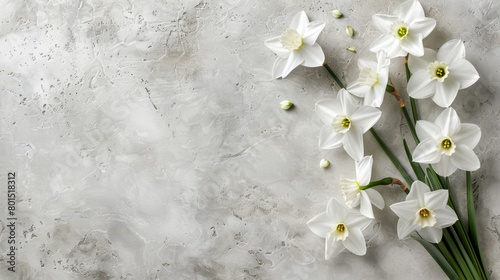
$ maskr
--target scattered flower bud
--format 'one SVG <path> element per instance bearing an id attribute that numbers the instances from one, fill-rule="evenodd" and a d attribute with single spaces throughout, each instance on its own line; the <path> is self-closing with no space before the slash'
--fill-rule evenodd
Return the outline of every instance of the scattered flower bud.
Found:
<path id="1" fill-rule="evenodd" d="M 349 47 L 345 50 L 347 50 L 351 52 L 356 53 L 356 49 L 353 47 Z"/>
<path id="2" fill-rule="evenodd" d="M 287 100 L 283 100 L 285 101 L 280 102 L 280 105 L 281 109 L 285 110 L 289 110 L 290 108 L 294 106 L 295 105 L 291 102 Z"/>
<path id="3" fill-rule="evenodd" d="M 343 15 L 343 13 L 339 10 L 333 10 L 331 13 L 333 17 L 338 18 L 342 17 Z"/>
<path id="4" fill-rule="evenodd" d="M 354 31 L 352 27 L 348 25 L 346 28 L 346 32 L 349 37 L 353 37 L 354 33 Z"/>
<path id="5" fill-rule="evenodd" d="M 330 164 L 330 162 L 326 159 L 322 159 L 320 162 L 320 167 L 323 168 L 327 168 Z"/>

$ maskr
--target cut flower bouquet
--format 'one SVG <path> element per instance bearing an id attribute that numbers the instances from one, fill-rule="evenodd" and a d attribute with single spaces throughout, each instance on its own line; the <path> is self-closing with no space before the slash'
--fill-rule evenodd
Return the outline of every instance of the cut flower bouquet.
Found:
<path id="1" fill-rule="evenodd" d="M 326 64 L 322 47 L 317 42 L 318 36 L 325 26 L 323 22 L 308 20 L 305 12 L 299 12 L 281 35 L 267 40 L 264 44 L 278 56 L 272 71 L 273 78 L 286 78 L 297 66 L 315 67 L 324 66 L 341 89 L 334 99 L 321 100 L 316 103 L 315 111 L 324 125 L 319 132 L 319 148 L 324 149 L 337 149 L 342 147 L 355 163 L 356 178 L 342 178 L 336 184 L 342 193 L 343 201 L 331 197 L 326 207 L 326 211 L 312 218 L 308 223 L 310 230 L 325 240 L 325 259 L 333 257 L 346 249 L 357 255 L 366 255 L 367 247 L 363 232 L 376 217 L 372 207 L 383 209 L 385 205 L 384 197 L 373 187 L 388 185 L 397 185 L 407 194 L 405 201 L 394 203 L 389 207 L 399 219 L 395 230 L 400 239 L 413 238 L 425 248 L 450 279 L 489 279 L 489 273 L 480 249 L 476 227 L 471 172 L 480 168 L 480 162 L 473 150 L 480 140 L 481 130 L 477 125 L 461 122 L 457 113 L 451 106 L 459 91 L 473 85 L 480 77 L 472 64 L 465 59 L 465 47 L 461 40 L 455 39 L 445 42 L 438 51 L 423 47 L 423 39 L 431 33 L 436 25 L 436 20 L 425 16 L 423 8 L 417 0 L 410 0 L 397 6 L 392 15 L 373 14 L 373 24 L 382 33 L 369 47 L 374 54 L 374 60 L 359 59 L 358 63 L 359 73 L 358 79 L 345 86 L 330 66 Z M 406 140 L 402 142 L 409 165 L 415 175 L 410 175 L 379 134 L 374 127 L 383 113 L 380 109 L 387 92 L 397 100 L 416 147 L 411 151 Z M 391 176 L 378 180 L 372 180 L 371 176 L 374 157 L 364 153 L 363 133 L 371 133 L 379 145 L 402 176 Z M 404 61 L 408 97 L 403 97 L 390 80 L 389 65 Z M 454 187 L 449 179 L 458 169 L 466 172 L 467 201 L 457 201 L 451 193 Z M 417 100 L 431 98 L 441 111 L 437 118 L 429 121 L 419 115 Z M 461 206 L 467 209 L 467 219 L 460 217 L 457 213 Z M 406 108 L 405 100 L 409 98 L 411 112 Z M 340 11 L 334 11 L 334 17 L 341 17 Z M 348 35 L 352 36 L 353 28 L 347 28 Z"/>

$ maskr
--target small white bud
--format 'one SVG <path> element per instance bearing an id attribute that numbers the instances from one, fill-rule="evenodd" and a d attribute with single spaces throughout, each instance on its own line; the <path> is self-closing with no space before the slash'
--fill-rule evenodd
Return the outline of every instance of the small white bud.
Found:
<path id="1" fill-rule="evenodd" d="M 294 106 L 295 105 L 291 102 L 287 100 L 283 100 L 285 101 L 280 102 L 280 105 L 281 109 L 285 110 L 289 110 L 290 108 Z"/>
<path id="2" fill-rule="evenodd" d="M 342 17 L 343 15 L 343 13 L 339 10 L 333 10 L 331 13 L 333 17 L 338 18 Z"/>
<path id="3" fill-rule="evenodd" d="M 351 52 L 356 53 L 356 49 L 353 47 L 349 47 L 345 50 L 347 50 Z"/>
<path id="4" fill-rule="evenodd" d="M 323 168 L 327 168 L 330 164 L 330 162 L 326 159 L 322 159 L 320 162 L 320 167 Z"/>
<path id="5" fill-rule="evenodd" d="M 353 37 L 354 33 L 354 31 L 352 27 L 348 25 L 347 27 L 346 25 L 346 33 L 349 37 Z"/>

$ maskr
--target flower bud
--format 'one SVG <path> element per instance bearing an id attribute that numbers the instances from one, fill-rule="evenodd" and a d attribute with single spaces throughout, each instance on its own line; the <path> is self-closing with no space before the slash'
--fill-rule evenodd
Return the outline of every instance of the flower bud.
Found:
<path id="1" fill-rule="evenodd" d="M 280 105 L 281 109 L 285 110 L 289 110 L 290 108 L 294 106 L 295 105 L 291 102 L 287 100 L 283 100 L 285 101 L 280 102 Z"/>
<path id="2" fill-rule="evenodd" d="M 333 10 L 331 13 L 333 17 L 338 18 L 342 17 L 343 15 L 343 13 L 339 10 Z"/>
<path id="3" fill-rule="evenodd" d="M 351 52 L 356 53 L 356 49 L 353 47 L 349 47 L 345 50 L 347 50 Z"/>
<path id="4" fill-rule="evenodd" d="M 322 159 L 320 162 L 320 167 L 323 168 L 327 168 L 330 164 L 330 162 L 326 159 Z"/>
<path id="5" fill-rule="evenodd" d="M 346 33 L 349 37 L 353 37 L 354 33 L 354 31 L 352 27 L 348 25 L 346 28 Z"/>

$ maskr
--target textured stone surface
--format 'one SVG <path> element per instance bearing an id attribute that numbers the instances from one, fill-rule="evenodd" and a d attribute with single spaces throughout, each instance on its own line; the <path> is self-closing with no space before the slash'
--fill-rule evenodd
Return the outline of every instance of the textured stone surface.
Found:
<path id="1" fill-rule="evenodd" d="M 375 59 L 367 47 L 379 34 L 370 19 L 373 13 L 390 13 L 400 1 L 244 1 L 156 0 L 5 1 L 0 12 L 0 109 L 1 177 L 0 279 L 346 279 L 441 279 L 445 276 L 424 249 L 413 240 L 397 241 L 396 217 L 388 208 L 375 211 L 376 221 L 369 230 L 367 256 L 359 257 L 347 252 L 325 262 L 323 240 L 309 231 L 305 222 L 324 210 L 329 197 L 340 197 L 338 177 L 354 175 L 354 163 L 342 150 L 326 151 L 318 149 L 318 135 L 322 124 L 314 111 L 315 101 L 334 97 L 339 88 L 322 68 L 297 68 L 284 80 L 270 80 L 275 55 L 263 45 L 266 39 L 281 34 L 296 13 L 304 9 L 311 20 L 324 20 L 327 26 L 318 39 L 331 66 L 347 83 L 358 77 L 357 58 Z M 437 19 L 437 28 L 423 43 L 433 49 L 454 37 L 464 40 L 468 57 L 482 77 L 474 86 L 460 92 L 453 105 L 463 122 L 477 123 L 484 133 L 476 150 L 483 167 L 472 175 L 478 183 L 478 229 L 493 278 L 500 278 L 499 144 L 500 84 L 500 1 L 422 0 L 427 16 Z M 7 271 L 6 174 L 15 170 L 18 187 L 16 275 Z M 405 159 L 401 139 L 410 137 L 395 101 L 387 96 L 382 107 L 383 115 L 376 127 L 401 159 Z M 374 178 L 399 175 L 368 133 L 364 153 L 375 155 Z M 404 93 L 403 59 L 392 60 L 391 77 L 398 88 Z M 403 193 L 393 186 L 378 188 L 388 205 L 405 199 Z M 441 110 L 428 99 L 419 103 L 426 119 L 433 119 Z M 462 200 L 465 190 L 463 172 L 454 174 L 455 195 Z M 281 110 L 278 103 L 286 98 L 297 105 L 290 111 Z M 329 13 L 339 8 L 346 16 L 336 20 Z M 353 26 L 356 35 L 350 39 L 345 33 L 345 25 Z M 333 163 L 328 169 L 318 168 L 322 157 Z M 357 48 L 357 54 L 345 50 L 350 46 Z"/>

